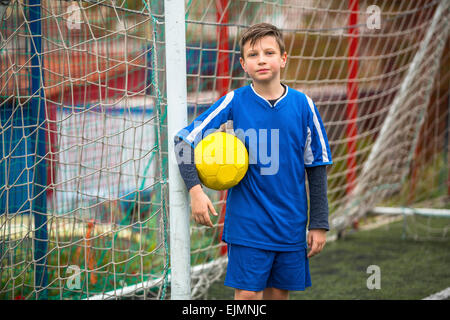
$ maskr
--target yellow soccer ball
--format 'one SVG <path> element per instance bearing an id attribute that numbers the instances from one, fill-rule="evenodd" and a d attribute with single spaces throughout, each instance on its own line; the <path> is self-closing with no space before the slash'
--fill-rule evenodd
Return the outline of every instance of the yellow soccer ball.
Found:
<path id="1" fill-rule="evenodd" d="M 215 132 L 207 136 L 200 141 L 194 150 L 196 167 L 201 181 L 207 187 L 216 190 L 223 190 L 228 189 L 238 184 L 246 174 L 248 167 L 248 153 L 244 143 L 235 136 L 231 134 L 223 132 Z"/>

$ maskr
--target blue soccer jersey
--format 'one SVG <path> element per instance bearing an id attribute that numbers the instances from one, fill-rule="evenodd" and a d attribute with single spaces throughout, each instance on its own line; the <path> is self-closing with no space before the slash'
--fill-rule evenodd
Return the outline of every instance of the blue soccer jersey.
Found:
<path id="1" fill-rule="evenodd" d="M 313 101 L 305 94 L 286 86 L 285 94 L 273 105 L 255 91 L 251 84 L 231 92 L 221 98 L 189 125 L 175 134 L 194 147 L 207 135 L 217 130 L 221 125 L 229 120 L 233 120 L 233 128 L 237 137 L 243 141 L 249 153 L 249 166 L 246 174 L 240 183 L 228 190 L 225 220 L 222 240 L 229 243 L 275 251 L 288 251 L 306 248 L 307 198 L 305 183 L 305 167 L 327 165 L 333 163 L 327 137 L 321 118 Z"/>

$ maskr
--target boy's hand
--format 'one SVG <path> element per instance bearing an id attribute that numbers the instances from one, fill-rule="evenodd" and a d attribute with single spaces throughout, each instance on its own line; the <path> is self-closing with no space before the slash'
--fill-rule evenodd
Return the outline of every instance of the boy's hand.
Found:
<path id="1" fill-rule="evenodd" d="M 192 216 L 196 222 L 206 226 L 213 227 L 209 214 L 208 209 L 210 210 L 212 214 L 216 216 L 218 215 L 212 203 L 208 197 L 203 191 L 200 185 L 196 185 L 189 190 L 191 197 L 191 202 Z"/>
<path id="2" fill-rule="evenodd" d="M 307 239 L 307 243 L 310 250 L 308 254 L 308 258 L 312 257 L 317 254 L 322 250 L 325 245 L 326 241 L 326 230 L 324 229 L 310 229 L 308 233 Z"/>

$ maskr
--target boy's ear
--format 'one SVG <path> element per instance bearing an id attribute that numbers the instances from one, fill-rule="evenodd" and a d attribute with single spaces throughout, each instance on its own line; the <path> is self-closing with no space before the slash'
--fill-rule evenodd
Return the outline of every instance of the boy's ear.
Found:
<path id="1" fill-rule="evenodd" d="M 246 69 L 245 65 L 245 61 L 241 56 L 239 59 L 241 66 L 245 72 L 247 72 Z"/>
<path id="2" fill-rule="evenodd" d="M 284 68 L 287 62 L 287 52 L 285 51 L 281 56 L 282 61 L 281 66 L 283 68 Z"/>

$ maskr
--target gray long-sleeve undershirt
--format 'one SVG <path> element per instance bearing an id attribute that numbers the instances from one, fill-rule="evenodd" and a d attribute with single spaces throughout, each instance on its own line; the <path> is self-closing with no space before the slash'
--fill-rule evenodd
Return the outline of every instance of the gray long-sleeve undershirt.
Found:
<path id="1" fill-rule="evenodd" d="M 324 229 L 329 230 L 328 218 L 329 208 L 328 210 L 327 189 L 327 177 L 326 166 L 307 167 L 306 169 L 309 187 L 310 203 L 310 207 L 309 224 L 308 229 Z M 186 142 L 178 137 L 175 137 L 175 151 L 180 173 L 185 183 L 188 191 L 194 186 L 199 184 L 202 185 L 194 162 L 194 148 Z M 183 152 L 190 149 L 191 156 L 186 158 L 191 160 L 186 163 L 182 160 L 185 159 Z"/>

